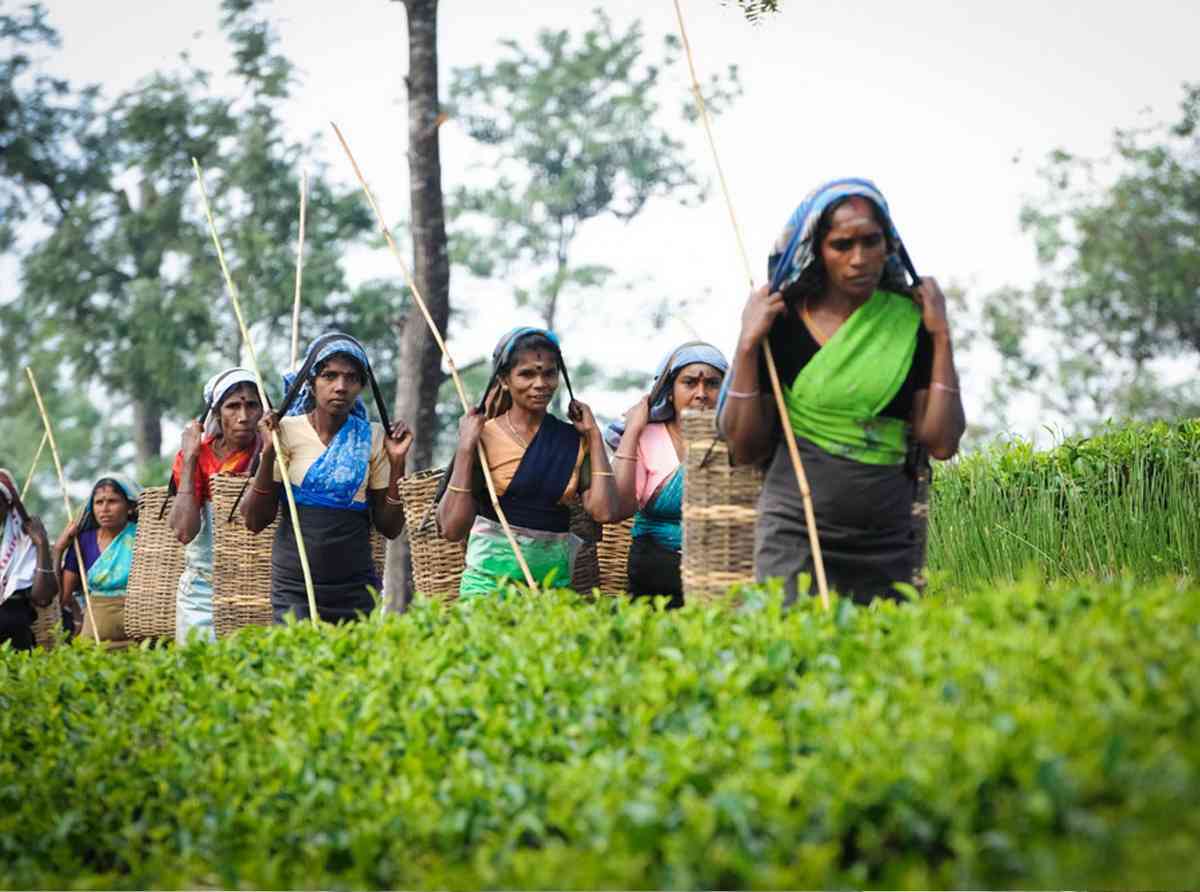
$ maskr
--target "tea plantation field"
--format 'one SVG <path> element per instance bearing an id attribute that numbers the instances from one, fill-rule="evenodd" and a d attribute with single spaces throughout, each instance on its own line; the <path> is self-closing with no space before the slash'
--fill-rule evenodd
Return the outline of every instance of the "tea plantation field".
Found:
<path id="1" fill-rule="evenodd" d="M 883 887 L 1197 888 L 1200 877 L 1200 588 L 1172 582 L 1043 583 L 1024 582 L 903 606 L 780 609 L 770 594 L 753 595 L 740 610 L 690 606 L 675 614 L 566 596 L 522 597 L 449 609 L 426 603 L 406 615 L 344 627 L 253 629 L 215 645 L 102 654 L 89 645 L 29 656 L 0 652 L 0 884 L 11 887 L 418 887 L 670 888 Z"/>

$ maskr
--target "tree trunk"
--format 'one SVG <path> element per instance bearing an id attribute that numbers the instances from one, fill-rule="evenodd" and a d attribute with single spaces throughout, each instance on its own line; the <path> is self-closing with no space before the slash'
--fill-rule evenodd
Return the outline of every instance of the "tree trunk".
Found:
<path id="1" fill-rule="evenodd" d="M 134 399 L 132 402 L 134 414 L 134 438 L 138 465 L 143 466 L 160 457 L 162 444 L 162 408 L 152 400 Z"/>
<path id="2" fill-rule="evenodd" d="M 438 72 L 437 67 L 437 0 L 403 0 L 407 10 L 409 45 L 408 103 L 410 192 L 415 281 L 437 326 L 444 336 L 449 316 L 449 270 L 440 164 Z M 436 403 L 443 377 L 440 352 L 419 309 L 414 306 L 404 319 L 398 363 L 395 417 L 405 419 L 414 430 L 414 442 L 407 461 L 410 472 L 430 467 L 437 430 Z M 385 586 L 391 609 L 403 609 L 411 593 L 411 568 L 407 537 L 401 537 L 389 545 Z"/>

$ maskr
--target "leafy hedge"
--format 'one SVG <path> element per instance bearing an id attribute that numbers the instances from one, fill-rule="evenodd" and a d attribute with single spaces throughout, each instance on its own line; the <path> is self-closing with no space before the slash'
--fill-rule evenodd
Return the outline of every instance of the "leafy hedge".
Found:
<path id="1" fill-rule="evenodd" d="M 519 597 L 449 609 L 423 603 L 404 616 L 342 627 L 254 629 L 213 645 L 104 654 L 84 645 L 31 656 L 0 650 L 0 884 L 15 887 L 829 887 L 1197 887 L 1200 828 L 1200 589 L 1126 584 L 1048 589 L 1032 581 L 959 599 L 857 609 L 842 601 L 830 615 L 811 604 L 781 613 L 777 600 L 753 594 L 741 611 L 691 607 L 672 613 L 563 596 Z"/>
<path id="2" fill-rule="evenodd" d="M 935 470 L 930 535 L 930 566 L 948 582 L 959 588 L 1019 578 L 1027 567 L 1036 563 L 1046 578 L 1114 577 L 1128 572 L 1146 581 L 1166 574 L 1200 576 L 1200 527 L 1195 518 L 1200 500 L 1200 421 L 1115 426 L 1098 436 L 1070 438 L 1051 450 L 1037 451 L 1026 441 L 1014 440 Z"/>

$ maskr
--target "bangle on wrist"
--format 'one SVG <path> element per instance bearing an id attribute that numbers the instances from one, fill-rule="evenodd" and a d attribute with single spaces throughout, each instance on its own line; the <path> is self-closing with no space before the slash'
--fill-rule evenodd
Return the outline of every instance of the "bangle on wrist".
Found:
<path id="1" fill-rule="evenodd" d="M 385 502 L 390 505 L 402 505 L 404 501 L 400 498 L 394 498 L 389 494 L 385 493 Z"/>
<path id="2" fill-rule="evenodd" d="M 634 455 L 626 455 L 618 452 L 614 452 L 613 455 L 614 458 L 628 461 L 632 461 L 636 462 L 638 458 Z"/>
<path id="3" fill-rule="evenodd" d="M 609 471 L 599 470 L 595 469 L 591 471 L 592 476 L 601 477 L 614 477 L 614 472 L 610 470 Z"/>
<path id="4" fill-rule="evenodd" d="M 274 495 L 274 491 L 271 489 L 265 489 L 261 488 L 255 483 L 251 487 L 254 492 L 263 495 L 269 496 Z"/>
<path id="5" fill-rule="evenodd" d="M 448 490 L 452 492 L 470 495 L 474 495 L 470 488 L 457 486 L 453 484 L 448 484 Z"/>
<path id="6" fill-rule="evenodd" d="M 738 391 L 731 389 L 726 391 L 725 397 L 737 399 L 750 399 L 760 396 L 760 391 L 756 389 L 752 391 Z"/>
<path id="7" fill-rule="evenodd" d="M 956 394 L 960 393 L 959 388 L 948 385 L 938 381 L 933 381 L 930 385 L 932 389 Z"/>

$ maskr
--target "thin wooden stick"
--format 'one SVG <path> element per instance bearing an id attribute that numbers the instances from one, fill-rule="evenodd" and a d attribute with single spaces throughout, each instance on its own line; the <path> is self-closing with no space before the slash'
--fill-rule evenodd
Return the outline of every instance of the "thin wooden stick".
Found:
<path id="1" fill-rule="evenodd" d="M 232 302 L 238 324 L 251 361 L 251 366 L 255 374 L 261 400 L 264 407 L 269 405 L 253 342 L 241 308 L 237 290 L 227 266 L 198 161 L 193 157 L 194 171 L 200 190 L 207 221 L 229 297 Z M 319 624 L 314 587 L 289 474 L 277 430 L 272 430 L 271 434 L 277 462 L 288 503 L 302 569 L 311 619 L 314 625 Z"/>
<path id="2" fill-rule="evenodd" d="M 24 502 L 29 490 L 36 469 L 48 440 L 48 433 L 44 432 L 41 440 L 31 464 L 20 494 L 21 501 Z"/>
<path id="3" fill-rule="evenodd" d="M 450 371 L 458 395 L 465 412 L 470 408 L 457 368 L 440 333 L 421 295 L 416 282 L 393 238 L 380 209 L 343 135 L 335 123 L 330 122 L 353 168 L 368 202 L 375 213 L 381 231 L 390 249 L 400 266 L 412 294 L 421 311 Z M 486 485 L 494 509 L 529 587 L 534 590 L 537 586 L 532 573 L 516 541 L 506 516 L 500 504 L 488 463 L 485 449 L 481 441 L 476 447 Z"/>
<path id="4" fill-rule="evenodd" d="M 791 428 L 775 361 L 769 341 L 764 339 L 762 346 L 774 398 L 797 483 L 802 496 L 817 584 L 822 605 L 827 611 L 830 606 L 824 563 L 818 535 L 810 487 Z M 687 35 L 680 0 L 674 0 L 680 33 L 692 81 L 692 89 L 701 120 L 708 140 L 746 276 L 753 290 L 755 284 L 752 268 L 745 245 L 741 227 L 737 218 L 727 181 L 720 161 L 710 120 L 696 72 L 693 55 Z"/>
<path id="5" fill-rule="evenodd" d="M 68 524 L 74 515 L 71 506 L 65 477 L 54 437 L 50 420 L 45 408 L 33 371 L 29 366 L 25 368 L 43 421 L 45 436 L 49 443 L 60 484 Z M 79 575 L 84 592 L 86 613 L 92 626 L 94 638 L 97 644 L 101 642 L 92 607 L 92 602 L 84 560 L 78 536 L 73 540 L 79 568 Z"/>
<path id="6" fill-rule="evenodd" d="M 299 231 L 297 244 L 296 259 L 295 291 L 292 322 L 291 366 L 294 370 L 298 359 L 299 335 L 303 263 L 303 254 L 305 238 L 306 209 L 308 185 L 307 169 L 302 171 L 300 190 Z"/>

